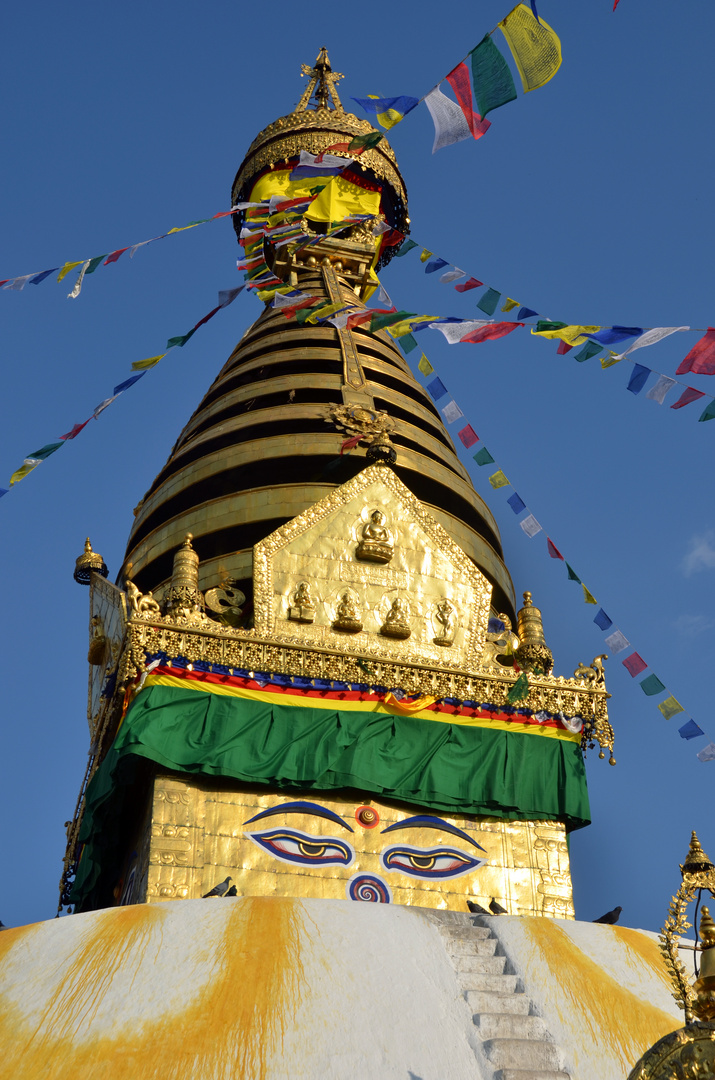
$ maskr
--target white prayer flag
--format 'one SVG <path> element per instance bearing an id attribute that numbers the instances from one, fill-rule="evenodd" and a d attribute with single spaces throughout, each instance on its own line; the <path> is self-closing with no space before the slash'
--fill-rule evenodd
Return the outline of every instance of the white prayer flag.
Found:
<path id="1" fill-rule="evenodd" d="M 34 277 L 39 272 L 34 272 L 34 273 L 15 278 L 1 286 L 3 290 L 12 291 L 22 291 L 30 278 Z"/>
<path id="2" fill-rule="evenodd" d="M 380 286 L 379 292 L 377 298 L 377 303 L 383 303 L 390 307 L 394 306 L 391 299 L 383 285 Z"/>
<path id="3" fill-rule="evenodd" d="M 303 301 L 309 298 L 308 295 L 301 292 L 290 294 L 285 294 L 277 292 L 274 295 L 272 305 L 275 308 L 290 307 Z"/>
<path id="4" fill-rule="evenodd" d="M 435 128 L 435 136 L 432 154 L 447 146 L 471 138 L 471 132 L 464 114 L 459 106 L 443 94 L 437 85 L 424 99 L 432 117 Z"/>
<path id="5" fill-rule="evenodd" d="M 467 275 L 464 272 L 456 268 L 446 272 L 439 279 L 441 283 L 447 284 L 455 281 Z"/>
<path id="6" fill-rule="evenodd" d="M 245 286 L 241 286 L 235 288 L 219 291 L 218 296 L 218 305 L 221 309 L 232 303 L 235 298 L 242 292 Z"/>
<path id="7" fill-rule="evenodd" d="M 445 407 L 441 410 L 447 423 L 451 424 L 464 415 L 454 400 L 450 400 Z"/>
<path id="8" fill-rule="evenodd" d="M 664 375 L 660 375 L 656 383 L 646 394 L 647 398 L 653 400 L 662 405 L 667 394 L 673 385 L 675 385 L 676 380 Z"/>
<path id="9" fill-rule="evenodd" d="M 711 742 L 696 755 L 698 759 L 703 762 L 715 760 L 715 743 Z"/>
<path id="10" fill-rule="evenodd" d="M 67 298 L 74 298 L 78 297 L 81 291 L 83 280 L 86 272 L 91 260 L 88 260 L 83 263 L 72 291 L 67 296 Z"/>
<path id="11" fill-rule="evenodd" d="M 521 528 L 529 538 L 532 538 L 543 529 L 535 518 L 531 513 L 519 523 Z"/>
<path id="12" fill-rule="evenodd" d="M 605 638 L 605 642 L 610 651 L 615 654 L 629 647 L 630 643 L 622 633 L 618 630 L 615 630 L 612 634 Z"/>
<path id="13" fill-rule="evenodd" d="M 457 343 L 464 337 L 471 332 L 488 324 L 495 320 L 464 320 L 456 323 L 430 323 L 430 329 L 439 331 L 443 334 L 450 345 Z"/>
<path id="14" fill-rule="evenodd" d="M 327 319 L 326 321 L 332 324 L 338 329 L 345 329 L 349 316 L 355 313 L 352 309 Z"/>
<path id="15" fill-rule="evenodd" d="M 314 155 L 304 150 L 300 150 L 300 159 L 296 167 L 313 168 L 324 171 L 335 169 L 343 170 L 349 167 L 355 160 L 351 158 L 341 157 L 327 153 L 320 155 Z M 279 201 L 284 201 L 287 196 L 281 196 Z"/>
<path id="16" fill-rule="evenodd" d="M 98 418 L 101 413 L 120 395 L 116 394 L 100 403 L 95 409 L 93 413 L 94 419 Z"/>
<path id="17" fill-rule="evenodd" d="M 682 326 L 678 327 L 661 327 L 653 328 L 645 332 L 636 339 L 623 353 L 618 355 L 619 360 L 640 348 L 652 345 L 676 332 L 685 331 L 689 330 L 690 326 Z"/>

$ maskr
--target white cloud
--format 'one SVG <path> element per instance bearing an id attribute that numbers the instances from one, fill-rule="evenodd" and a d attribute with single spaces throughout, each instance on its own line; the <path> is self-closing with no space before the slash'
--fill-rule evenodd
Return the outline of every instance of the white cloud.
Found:
<path id="1" fill-rule="evenodd" d="M 702 534 L 696 534 L 691 538 L 689 549 L 682 562 L 681 568 L 685 576 L 689 576 L 702 570 L 715 568 L 715 534 L 712 530 Z"/>
<path id="2" fill-rule="evenodd" d="M 691 638 L 699 636 L 714 626 L 715 622 L 712 618 L 702 615 L 683 614 L 676 619 L 674 623 L 674 627 L 677 633 L 686 638 Z"/>

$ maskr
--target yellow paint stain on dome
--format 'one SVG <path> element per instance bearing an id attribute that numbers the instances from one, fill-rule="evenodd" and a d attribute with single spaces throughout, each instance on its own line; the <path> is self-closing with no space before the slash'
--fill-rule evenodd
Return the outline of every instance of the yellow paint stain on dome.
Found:
<path id="1" fill-rule="evenodd" d="M 167 971 L 167 978 L 190 977 L 193 949 L 213 950 L 213 969 L 199 988 L 187 983 L 185 1008 L 162 1013 L 158 1020 L 137 1019 L 128 1038 L 122 1015 L 126 1002 L 111 984 L 120 968 L 131 967 L 136 994 L 141 994 L 142 968 L 162 964 L 161 948 L 148 948 L 165 907 L 140 905 L 105 913 L 95 922 L 60 984 L 51 988 L 50 1000 L 32 1024 L 21 1018 L 15 1004 L 0 997 L 0 1078 L 31 1080 L 174 1080 L 182 1075 L 201 1080 L 268 1080 L 270 1059 L 281 1049 L 285 1027 L 293 1020 L 303 986 L 300 946 L 302 923 L 299 903 L 256 897 L 236 902 L 206 901 L 230 906 L 219 936 L 213 941 L 202 938 L 202 922 L 197 920 L 196 940 L 186 942 L 186 960 L 179 971 Z M 92 1020 L 101 1004 L 103 1011 L 114 1010 L 122 1036 L 100 1035 L 92 1031 Z M 43 972 L 38 969 L 32 976 L 41 980 Z"/>
<path id="2" fill-rule="evenodd" d="M 593 1068 L 604 1050 L 623 1065 L 624 1075 L 651 1045 L 681 1025 L 667 1013 L 629 992 L 579 949 L 564 930 L 551 920 L 545 919 L 524 920 L 525 931 L 540 952 L 542 961 L 549 970 L 553 980 L 549 990 L 549 1005 L 557 1011 L 564 1026 L 580 1034 L 576 1036 Z M 647 962 L 651 966 L 651 954 L 646 948 Z M 588 1061 L 577 1062 L 584 1069 Z M 633 947 L 631 940 L 626 939 L 629 946 Z"/>
<path id="3" fill-rule="evenodd" d="M 664 966 L 663 959 L 656 941 L 645 934 L 639 931 L 624 927 L 614 926 L 611 931 L 644 963 L 650 968 L 653 974 L 659 978 L 671 994 L 673 988 Z"/>

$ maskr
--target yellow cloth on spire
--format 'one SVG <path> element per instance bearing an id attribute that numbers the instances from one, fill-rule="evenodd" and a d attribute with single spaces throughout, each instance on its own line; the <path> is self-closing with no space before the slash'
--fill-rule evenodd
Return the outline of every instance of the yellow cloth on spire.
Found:
<path id="1" fill-rule="evenodd" d="M 559 339 L 571 346 L 582 344 L 586 341 L 589 334 L 598 332 L 601 328 L 600 326 L 568 325 L 558 329 L 539 331 L 535 329 L 531 329 L 532 334 L 548 339 Z"/>
<path id="2" fill-rule="evenodd" d="M 397 699 L 394 694 L 390 692 L 385 696 L 385 703 L 389 708 L 406 715 L 410 715 L 425 710 L 435 703 L 437 699 L 430 695 L 424 695 L 414 700 Z"/>
<path id="3" fill-rule="evenodd" d="M 58 274 L 57 281 L 61 282 L 66 275 L 74 268 L 82 264 L 86 260 L 77 260 L 79 261 L 65 263 Z"/>
<path id="4" fill-rule="evenodd" d="M 525 92 L 541 87 L 555 75 L 561 64 L 561 44 L 559 38 L 543 19 L 537 20 L 529 6 L 521 3 L 509 13 L 499 25 L 512 53 L 520 75 Z"/>
<path id="5" fill-rule="evenodd" d="M 357 214 L 368 214 L 377 215 L 380 210 L 380 192 L 366 190 L 337 175 L 325 186 L 306 212 L 305 216 L 307 220 L 335 223 L 342 221 L 345 217 Z"/>

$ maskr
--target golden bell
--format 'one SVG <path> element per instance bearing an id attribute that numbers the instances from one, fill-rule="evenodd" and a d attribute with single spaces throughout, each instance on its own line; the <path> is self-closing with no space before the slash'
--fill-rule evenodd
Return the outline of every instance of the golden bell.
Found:
<path id="1" fill-rule="evenodd" d="M 89 537 L 85 541 L 84 553 L 77 558 L 73 575 L 75 581 L 84 585 L 89 585 L 91 580 L 92 573 L 96 573 L 105 579 L 108 575 L 108 569 L 99 553 L 93 552 Z"/>

